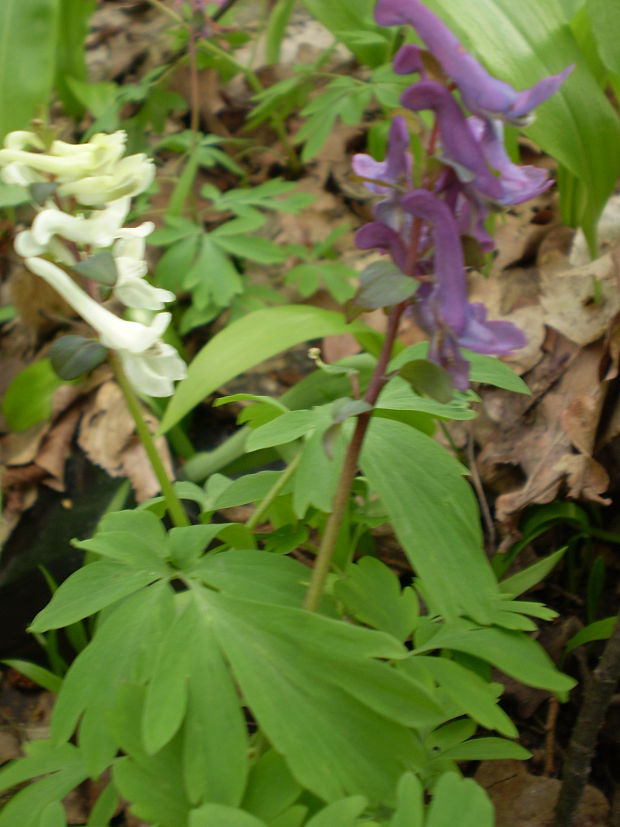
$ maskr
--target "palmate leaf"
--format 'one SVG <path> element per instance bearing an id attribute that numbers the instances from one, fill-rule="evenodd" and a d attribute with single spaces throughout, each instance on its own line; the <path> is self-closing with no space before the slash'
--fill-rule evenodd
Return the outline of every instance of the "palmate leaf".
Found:
<path id="1" fill-rule="evenodd" d="M 283 754 L 298 781 L 328 802 L 350 794 L 363 793 L 374 801 L 392 799 L 397 779 L 404 769 L 420 760 L 419 745 L 409 726 L 433 725 L 443 720 L 443 712 L 423 686 L 414 681 L 401 682 L 399 672 L 374 658 L 401 658 L 404 651 L 394 638 L 300 610 L 235 598 L 221 593 L 203 592 L 200 597 L 201 609 L 211 623 L 245 699 L 273 747 Z"/>
<path id="2" fill-rule="evenodd" d="M 183 760 L 185 787 L 190 800 L 198 802 L 206 792 L 209 801 L 232 805 L 239 804 L 245 785 L 247 770 L 247 734 L 236 691 L 211 630 L 193 600 L 189 600 L 162 641 L 146 696 L 142 718 L 142 736 L 146 751 L 152 755 L 170 741 L 184 721 Z"/>
<path id="3" fill-rule="evenodd" d="M 32 742 L 26 746 L 26 756 L 11 763 L 0 770 L 0 789 L 6 789 L 42 775 L 46 776 L 21 790 L 5 805 L 0 814 L 0 827 L 39 827 L 41 812 L 49 805 L 60 801 L 74 788 L 84 781 L 89 775 L 82 756 L 77 748 L 70 744 L 55 745 L 49 740 Z"/>
<path id="4" fill-rule="evenodd" d="M 155 824 L 161 824 L 167 827 L 185 827 L 191 805 L 185 793 L 182 776 L 182 746 L 180 737 L 176 738 L 154 756 L 147 755 L 142 745 L 140 729 L 141 714 L 144 707 L 144 688 L 129 683 L 119 686 L 114 705 L 107 714 L 111 736 L 126 755 L 114 761 L 113 780 L 121 796 L 131 802 L 131 809 L 137 816 Z"/>
<path id="5" fill-rule="evenodd" d="M 111 763 L 118 746 L 108 728 L 106 716 L 114 704 L 120 683 L 150 676 L 154 665 L 153 654 L 171 623 L 174 615 L 173 592 L 167 584 L 159 583 L 130 596 L 102 619 L 90 644 L 78 656 L 69 669 L 58 697 L 51 724 L 51 737 L 55 743 L 63 743 L 71 737 L 80 718 L 79 743 L 91 775 L 97 775 Z"/>
<path id="6" fill-rule="evenodd" d="M 293 777 L 283 757 L 271 749 L 253 763 L 242 805 L 243 809 L 264 820 L 269 824 L 293 805 L 302 792 L 302 788 Z"/>

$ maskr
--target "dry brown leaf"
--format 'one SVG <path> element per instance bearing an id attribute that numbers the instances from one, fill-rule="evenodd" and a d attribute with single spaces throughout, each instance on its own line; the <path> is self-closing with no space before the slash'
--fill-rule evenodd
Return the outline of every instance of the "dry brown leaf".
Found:
<path id="1" fill-rule="evenodd" d="M 47 472 L 52 479 L 46 479 L 45 484 L 57 491 L 65 491 L 64 474 L 65 462 L 70 454 L 71 446 L 75 430 L 81 414 L 81 408 L 77 406 L 70 409 L 59 418 L 47 435 L 35 459 L 35 465 Z"/>
<path id="2" fill-rule="evenodd" d="M 486 791 L 494 805 L 497 827 L 551 827 L 554 821 L 554 812 L 561 784 L 559 779 L 531 775 L 523 762 L 510 760 L 483 761 L 478 768 L 475 778 Z M 609 803 L 601 791 L 589 785 L 584 789 L 584 795 L 576 816 L 575 827 L 605 827 L 608 823 Z"/>
<path id="3" fill-rule="evenodd" d="M 109 473 L 113 477 L 129 477 L 136 492 L 136 499 L 140 502 L 159 493 L 159 485 L 140 442 L 135 434 L 133 421 L 127 409 L 121 392 L 115 382 L 106 382 L 100 387 L 95 395 L 86 405 L 80 426 L 78 444 L 90 459 Z M 165 438 L 159 437 L 155 442 L 169 478 L 173 480 L 173 474 L 170 456 Z M 157 430 L 158 424 L 154 417 L 143 410 L 144 417 L 152 433 Z"/>
<path id="4" fill-rule="evenodd" d="M 585 346 L 604 336 L 611 321 L 620 309 L 620 292 L 618 288 L 618 273 L 613 254 L 609 253 L 579 268 L 558 269 L 554 267 L 541 267 L 541 293 L 540 302 L 544 312 L 544 322 L 580 346 Z"/>
<path id="5" fill-rule="evenodd" d="M 563 484 L 571 498 L 582 498 L 606 504 L 607 500 L 602 496 L 609 484 L 607 473 L 591 456 L 600 415 L 605 397 L 605 388 L 599 381 L 599 365 L 602 348 L 600 344 L 580 350 L 570 361 L 565 361 L 559 379 L 556 371 L 539 370 L 539 375 L 556 376 L 555 385 L 543 386 L 526 413 L 521 407 L 516 418 L 494 418 L 497 424 L 490 427 L 488 418 L 482 434 L 477 431 L 477 439 L 486 445 L 478 458 L 480 474 L 487 479 L 497 475 L 497 467 L 506 464 L 520 466 L 525 476 L 525 483 L 518 489 L 500 495 L 496 502 L 496 516 L 499 522 L 506 522 L 528 505 L 547 503 L 557 497 Z M 563 341 L 555 342 L 555 351 L 547 355 L 547 360 L 554 364 L 563 351 Z"/>

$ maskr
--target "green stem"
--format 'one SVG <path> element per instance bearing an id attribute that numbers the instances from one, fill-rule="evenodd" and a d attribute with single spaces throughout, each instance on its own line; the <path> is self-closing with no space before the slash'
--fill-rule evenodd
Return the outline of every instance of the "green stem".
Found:
<path id="1" fill-rule="evenodd" d="M 178 24 L 185 26 L 187 26 L 182 16 L 176 12 L 172 9 L 168 7 L 160 0 L 149 0 L 152 6 L 153 6 L 173 20 Z"/>
<path id="2" fill-rule="evenodd" d="M 322 539 L 303 607 L 310 611 L 316 611 L 320 603 L 332 562 L 340 529 L 358 467 L 358 462 L 367 428 L 370 423 L 370 411 L 358 416 L 352 438 L 348 446 L 338 486 L 332 507 Z M 390 315 L 384 343 L 374 372 L 364 398 L 370 405 L 374 405 L 387 380 L 386 371 L 405 304 L 394 307 Z"/>
<path id="3" fill-rule="evenodd" d="M 117 355 L 111 351 L 108 358 L 124 397 L 128 408 L 135 423 L 137 434 L 145 450 L 167 504 L 167 508 L 173 523 L 178 527 L 190 526 L 190 522 L 182 505 L 173 488 L 172 484 L 167 475 L 151 433 L 146 423 L 137 398 L 127 378 Z"/>
<path id="4" fill-rule="evenodd" d="M 302 450 L 300 450 L 286 468 L 280 475 L 278 479 L 258 506 L 255 511 L 246 524 L 249 529 L 254 529 L 259 523 L 263 516 L 282 489 L 297 467 L 301 458 Z"/>

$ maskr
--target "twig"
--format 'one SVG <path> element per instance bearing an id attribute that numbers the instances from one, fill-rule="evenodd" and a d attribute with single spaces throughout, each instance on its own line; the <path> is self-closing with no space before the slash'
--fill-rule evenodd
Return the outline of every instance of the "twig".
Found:
<path id="1" fill-rule="evenodd" d="M 589 774 L 591 762 L 600 729 L 604 721 L 606 712 L 614 694 L 620 675 L 620 623 L 617 618 L 616 623 L 599 662 L 586 689 L 580 712 L 571 739 L 564 768 L 562 785 L 556 809 L 554 827 L 573 827 L 579 805 Z"/>

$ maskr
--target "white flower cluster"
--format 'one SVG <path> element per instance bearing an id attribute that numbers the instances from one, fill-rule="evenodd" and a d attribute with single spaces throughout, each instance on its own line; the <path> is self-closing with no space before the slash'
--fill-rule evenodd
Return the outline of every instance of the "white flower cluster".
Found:
<path id="1" fill-rule="evenodd" d="M 38 213 L 30 229 L 17 234 L 14 247 L 29 269 L 50 284 L 99 335 L 101 342 L 118 353 L 129 380 L 136 390 L 149 396 L 168 396 L 173 393 L 174 381 L 186 377 L 186 365 L 173 347 L 160 340 L 169 323 L 172 314 L 159 311 L 148 325 L 121 319 L 92 298 L 65 272 L 62 265 L 70 267 L 86 256 L 111 248 L 116 271 L 116 280 L 112 289 L 114 297 L 127 307 L 158 311 L 175 298 L 170 291 L 157 288 L 146 281 L 145 238 L 155 229 L 151 221 L 136 227 L 124 227 L 132 197 L 144 191 L 153 180 L 154 166 L 143 153 L 122 158 L 126 140 L 125 132 L 94 135 L 87 143 L 75 145 L 55 140 L 47 150 L 36 133 L 21 131 L 8 134 L 0 154 L 0 177 L 4 182 L 24 186 L 52 183 L 59 198 L 69 197 L 87 208 L 87 214 L 70 215 L 50 199 Z"/>

